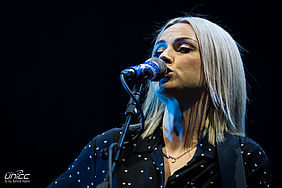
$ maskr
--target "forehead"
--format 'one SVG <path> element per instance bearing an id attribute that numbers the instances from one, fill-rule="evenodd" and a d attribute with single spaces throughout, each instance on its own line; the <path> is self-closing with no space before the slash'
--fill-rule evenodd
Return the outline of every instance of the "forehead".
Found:
<path id="1" fill-rule="evenodd" d="M 175 39 L 178 38 L 182 37 L 186 37 L 194 39 L 196 42 L 196 35 L 191 25 L 187 23 L 176 23 L 165 30 L 161 35 L 158 41 L 163 40 L 167 42 L 170 42 Z"/>

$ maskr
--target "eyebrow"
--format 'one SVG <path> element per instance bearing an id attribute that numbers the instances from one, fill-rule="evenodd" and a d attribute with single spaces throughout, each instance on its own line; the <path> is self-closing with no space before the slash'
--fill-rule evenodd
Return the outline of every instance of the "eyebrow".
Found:
<path id="1" fill-rule="evenodd" d="M 165 40 L 161 40 L 157 42 L 156 45 L 156 46 L 161 43 L 166 43 Z"/>
<path id="2" fill-rule="evenodd" d="M 191 40 L 197 43 L 198 45 L 198 41 L 190 37 L 178 37 L 180 38 L 176 38 L 173 42 L 173 43 L 182 41 L 187 39 L 190 40 Z M 158 45 L 160 43 L 166 43 L 166 41 L 165 40 L 161 40 L 157 42 L 156 45 Z"/>

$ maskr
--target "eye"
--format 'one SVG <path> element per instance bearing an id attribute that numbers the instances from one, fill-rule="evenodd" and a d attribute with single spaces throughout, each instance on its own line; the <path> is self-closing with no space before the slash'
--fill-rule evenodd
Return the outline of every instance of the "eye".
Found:
<path id="1" fill-rule="evenodd" d="M 178 52 L 183 53 L 190 53 L 188 52 L 193 51 L 188 47 L 180 47 L 178 50 Z"/>
<path id="2" fill-rule="evenodd" d="M 161 47 L 157 49 L 154 54 L 154 57 L 158 57 L 164 52 L 165 48 L 163 47 Z"/>
<path id="3" fill-rule="evenodd" d="M 163 53 L 161 52 L 157 52 L 153 55 L 156 57 L 158 57 Z"/>

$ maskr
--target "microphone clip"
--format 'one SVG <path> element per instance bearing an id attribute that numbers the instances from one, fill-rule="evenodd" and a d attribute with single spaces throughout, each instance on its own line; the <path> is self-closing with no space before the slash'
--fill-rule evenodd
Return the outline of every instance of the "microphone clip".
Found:
<path id="1" fill-rule="evenodd" d="M 127 105 L 126 112 L 125 110 L 125 115 L 130 114 L 134 116 L 135 117 L 137 117 L 139 113 L 136 107 L 136 103 L 133 99 L 131 96 Z M 135 92 L 137 91 L 133 92 L 134 97 L 139 101 L 140 100 L 140 96 L 141 96 L 140 92 Z"/>

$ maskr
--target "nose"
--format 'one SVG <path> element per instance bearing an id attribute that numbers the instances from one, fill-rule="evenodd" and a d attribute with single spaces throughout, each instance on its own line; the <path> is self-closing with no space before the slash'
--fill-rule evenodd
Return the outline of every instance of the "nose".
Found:
<path id="1" fill-rule="evenodd" d="M 173 63 L 174 60 L 172 56 L 168 54 L 168 50 L 165 50 L 160 56 L 159 58 L 163 60 L 166 64 L 170 64 Z"/>

